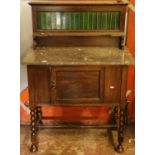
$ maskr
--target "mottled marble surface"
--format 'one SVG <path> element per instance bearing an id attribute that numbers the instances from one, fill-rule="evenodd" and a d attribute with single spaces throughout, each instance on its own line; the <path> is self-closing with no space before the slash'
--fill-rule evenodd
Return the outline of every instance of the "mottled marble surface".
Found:
<path id="1" fill-rule="evenodd" d="M 134 60 L 130 53 L 128 49 L 126 48 L 123 50 L 120 49 L 115 47 L 39 47 L 34 50 L 33 48 L 29 49 L 24 57 L 22 62 L 23 64 L 40 65 L 123 65 L 134 64 Z"/>

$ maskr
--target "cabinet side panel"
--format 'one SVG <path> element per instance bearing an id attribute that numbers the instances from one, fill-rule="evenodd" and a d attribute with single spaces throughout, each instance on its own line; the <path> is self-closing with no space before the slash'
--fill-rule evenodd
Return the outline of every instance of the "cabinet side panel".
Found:
<path id="1" fill-rule="evenodd" d="M 28 66 L 28 71 L 29 85 L 30 101 L 31 103 L 31 101 L 37 103 L 50 103 L 50 80 L 49 67 L 47 66 Z"/>
<path id="2" fill-rule="evenodd" d="M 121 91 L 121 101 L 122 105 L 121 103 L 122 107 L 123 107 L 126 101 L 126 97 L 127 83 L 127 76 L 128 66 L 123 66 L 122 69 L 122 78 Z"/>
<path id="3" fill-rule="evenodd" d="M 104 96 L 104 101 L 109 102 L 119 102 L 121 99 L 121 85 L 122 75 L 121 77 L 122 73 L 122 70 L 120 66 L 106 66 L 105 69 L 105 81 Z"/>

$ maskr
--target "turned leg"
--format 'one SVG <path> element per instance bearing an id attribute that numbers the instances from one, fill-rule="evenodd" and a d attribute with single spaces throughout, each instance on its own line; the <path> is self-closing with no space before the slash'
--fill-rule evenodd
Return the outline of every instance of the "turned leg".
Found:
<path id="1" fill-rule="evenodd" d="M 37 122 L 39 125 L 43 125 L 42 118 L 42 113 L 41 106 L 38 106 L 37 109 Z"/>
<path id="2" fill-rule="evenodd" d="M 36 152 L 38 150 L 37 143 L 37 108 L 33 108 L 32 110 L 31 108 L 31 144 L 32 142 L 30 150 L 32 152 Z"/>
<path id="3" fill-rule="evenodd" d="M 124 137 L 123 139 L 123 134 L 124 120 L 124 113 L 123 109 L 120 108 L 119 110 L 119 114 L 118 127 L 118 144 L 115 148 L 115 152 L 116 150 L 119 154 L 120 153 L 124 152 L 124 149 L 122 144 L 123 142 Z"/>
<path id="4" fill-rule="evenodd" d="M 114 106 L 112 114 L 111 122 L 112 124 L 116 124 L 117 123 L 118 113 L 118 107 L 116 106 Z"/>
<path id="5" fill-rule="evenodd" d="M 126 100 L 125 106 L 124 109 L 124 124 L 128 124 L 128 105 L 129 101 Z"/>

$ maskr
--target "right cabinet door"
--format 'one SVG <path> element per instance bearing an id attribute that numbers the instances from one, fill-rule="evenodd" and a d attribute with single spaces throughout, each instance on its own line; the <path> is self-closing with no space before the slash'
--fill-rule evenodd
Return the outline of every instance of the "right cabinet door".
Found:
<path id="1" fill-rule="evenodd" d="M 121 98 L 121 91 L 122 75 L 122 67 L 120 66 L 106 66 L 104 69 L 104 93 L 103 91 L 104 95 L 103 95 L 104 97 L 104 101 L 107 102 L 120 102 Z"/>

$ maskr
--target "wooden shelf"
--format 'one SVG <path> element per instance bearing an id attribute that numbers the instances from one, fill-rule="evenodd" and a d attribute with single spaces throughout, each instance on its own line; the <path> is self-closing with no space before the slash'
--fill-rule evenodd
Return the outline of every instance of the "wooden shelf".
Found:
<path id="1" fill-rule="evenodd" d="M 46 37 L 61 36 L 90 36 L 88 37 L 93 36 L 107 36 L 118 37 L 125 36 L 124 32 L 117 32 L 119 31 L 111 32 L 90 32 L 90 31 L 88 32 L 84 31 L 86 32 L 78 31 L 74 32 L 68 31 L 70 32 L 66 32 L 62 31 L 64 32 L 58 31 L 60 32 L 34 32 L 33 37 Z"/>

